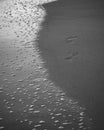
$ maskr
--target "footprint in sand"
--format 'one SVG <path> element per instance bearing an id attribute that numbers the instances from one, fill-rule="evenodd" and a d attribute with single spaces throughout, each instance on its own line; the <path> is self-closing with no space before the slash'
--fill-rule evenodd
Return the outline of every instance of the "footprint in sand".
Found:
<path id="1" fill-rule="evenodd" d="M 5 1 L 0 7 L 0 25 L 2 28 L 0 31 L 0 50 L 2 50 L 2 55 L 0 55 L 0 130 L 91 130 L 91 120 L 87 113 L 85 108 L 80 106 L 78 102 L 71 97 L 67 97 L 65 92 L 59 87 L 54 84 L 49 78 L 49 74 L 47 70 L 44 65 L 44 60 L 43 60 L 36 41 L 38 33 L 41 28 L 39 27 L 44 19 L 46 12 L 39 7 L 38 4 L 42 4 L 44 3 L 51 2 L 51 0 L 12 0 L 10 1 Z M 71 39 L 75 39 L 74 37 Z M 75 55 L 77 54 L 72 54 Z M 70 41 L 70 37 L 69 40 Z"/>

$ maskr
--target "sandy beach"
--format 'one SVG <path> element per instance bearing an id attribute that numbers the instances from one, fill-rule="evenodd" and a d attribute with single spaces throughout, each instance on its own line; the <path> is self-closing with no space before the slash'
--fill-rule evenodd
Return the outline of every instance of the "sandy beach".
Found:
<path id="1" fill-rule="evenodd" d="M 103 101 L 104 103 L 103 94 L 103 77 L 104 72 L 103 65 L 103 38 L 104 34 L 103 30 L 104 24 L 103 3 L 97 1 L 89 0 L 61 0 L 50 3 L 52 0 L 14 0 L 8 1 L 4 0 L 0 6 L 0 130 L 63 130 L 103 130 L 102 120 L 103 122 Z"/>
<path id="2" fill-rule="evenodd" d="M 104 63 L 103 57 L 104 55 L 104 29 L 103 31 L 104 25 L 104 18 L 103 7 L 104 3 L 100 1 L 95 1 L 91 0 L 86 1 L 78 0 L 80 1 L 73 0 L 67 1 L 60 0 L 60 1 L 44 5 L 47 13 L 46 20 L 43 24 L 43 28 L 40 33 L 39 42 L 39 47 L 42 52 L 42 55 L 46 61 L 46 65 L 49 69 L 51 79 L 56 82 L 56 84 L 60 86 L 67 94 L 77 99 L 88 108 L 88 112 L 90 113 L 94 120 L 96 130 L 103 130 L 104 110 L 104 91 L 104 67 L 103 69 Z"/>
<path id="3" fill-rule="evenodd" d="M 51 0 L 47 1 L 48 0 L 12 0 L 10 1 L 4 1 L 0 6 L 0 130 L 60 130 L 58 129 L 67 130 L 92 130 L 92 119 L 90 115 L 86 110 L 86 108 L 80 102 L 69 95 L 66 94 L 66 90 L 57 85 L 57 82 L 51 78 L 51 72 L 48 71 L 48 65 L 45 61 L 44 55 L 42 54 L 40 49 L 38 45 L 38 34 L 42 28 L 41 24 L 45 19 L 46 13 L 45 9 L 40 5 L 44 3 L 51 2 Z M 76 39 L 78 37 L 74 36 L 72 38 Z M 77 55 L 77 52 L 72 55 Z M 69 59 L 68 57 L 65 59 Z M 52 58 L 51 61 L 52 64 Z"/>

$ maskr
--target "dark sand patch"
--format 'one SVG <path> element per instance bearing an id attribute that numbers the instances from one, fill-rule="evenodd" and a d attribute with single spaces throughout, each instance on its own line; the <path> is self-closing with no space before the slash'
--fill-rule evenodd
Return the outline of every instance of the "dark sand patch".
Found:
<path id="1" fill-rule="evenodd" d="M 103 57 L 104 53 L 104 37 L 104 33 L 103 29 L 104 25 L 104 20 L 103 7 L 102 9 L 103 2 L 96 1 L 90 0 L 92 1 L 86 1 L 86 0 L 82 2 L 82 0 L 76 1 L 76 0 L 68 2 L 67 0 L 64 2 L 60 0 L 60 2 L 56 2 L 56 5 L 51 3 L 44 6 L 46 9 L 48 14 L 46 18 L 46 20 L 43 24 L 43 30 L 41 30 L 39 42 L 39 47 L 42 52 L 43 57 L 46 61 L 47 66 L 49 69 L 51 79 L 57 83 L 61 88 L 67 92 L 67 95 L 71 96 L 77 99 L 88 108 L 89 113 L 91 114 L 94 119 L 97 128 L 95 129 L 102 129 L 103 125 L 102 123 L 103 119 L 104 99 L 103 97 L 104 93 L 103 94 L 104 88 L 103 90 L 104 82 L 104 67 L 103 69 L 104 63 Z M 76 38 L 71 38 L 72 42 L 66 42 L 67 37 L 73 37 L 73 35 L 78 37 Z"/>

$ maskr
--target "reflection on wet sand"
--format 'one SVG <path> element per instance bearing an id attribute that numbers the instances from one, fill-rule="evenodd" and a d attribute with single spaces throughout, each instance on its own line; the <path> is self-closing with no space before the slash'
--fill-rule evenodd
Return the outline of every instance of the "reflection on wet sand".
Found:
<path id="1" fill-rule="evenodd" d="M 44 18 L 46 12 L 36 4 L 43 1 L 12 1 L 10 3 L 4 2 L 0 9 L 1 14 L 0 15 L 0 28 L 1 26 L 0 33 L 0 129 L 3 130 L 44 130 L 56 130 L 60 129 L 65 130 L 91 130 L 91 120 L 86 113 L 86 109 L 80 106 L 78 102 L 71 98 L 66 96 L 65 92 L 59 87 L 54 84 L 49 78 L 48 70 L 44 67 L 44 61 L 41 56 L 41 53 L 37 45 L 38 45 L 36 41 L 38 33 L 41 28 L 41 24 Z"/>

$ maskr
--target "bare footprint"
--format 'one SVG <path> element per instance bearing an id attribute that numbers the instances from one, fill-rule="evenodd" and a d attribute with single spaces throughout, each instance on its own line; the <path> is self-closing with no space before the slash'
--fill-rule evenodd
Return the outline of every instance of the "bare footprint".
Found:
<path id="1" fill-rule="evenodd" d="M 70 36 L 69 35 L 66 39 L 66 43 L 74 43 L 75 40 L 78 39 L 78 36 L 74 35 Z"/>
<path id="2" fill-rule="evenodd" d="M 70 53 L 67 57 L 64 58 L 67 60 L 71 60 L 75 57 L 79 55 L 79 52 L 77 51 L 75 52 Z"/>

